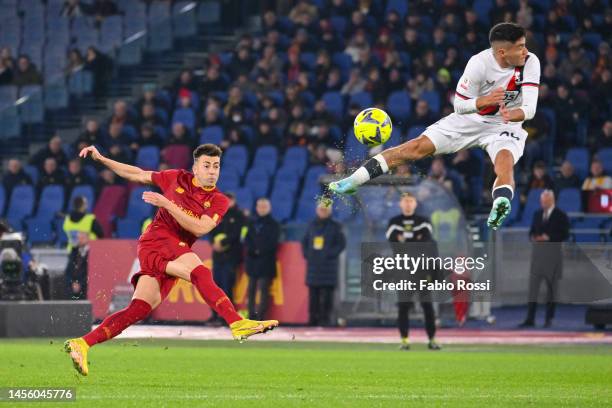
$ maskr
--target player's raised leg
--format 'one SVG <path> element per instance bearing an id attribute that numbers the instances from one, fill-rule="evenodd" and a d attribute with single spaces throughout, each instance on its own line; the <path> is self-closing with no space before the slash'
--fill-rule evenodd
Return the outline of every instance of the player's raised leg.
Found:
<path id="1" fill-rule="evenodd" d="M 504 149 L 499 151 L 495 157 L 494 165 L 494 169 L 496 176 L 492 191 L 493 199 L 493 205 L 487 223 L 490 228 L 497 230 L 502 224 L 505 219 L 511 212 L 511 203 L 514 192 L 514 181 L 513 174 L 514 158 L 510 150 Z"/>
<path id="2" fill-rule="evenodd" d="M 155 308 L 161 303 L 160 287 L 156 279 L 150 276 L 142 275 L 139 279 L 130 304 L 125 308 L 105 318 L 103 322 L 95 329 L 82 337 L 68 340 L 64 343 L 64 349 L 70 356 L 77 371 L 84 376 L 88 375 L 88 364 L 87 357 L 89 348 L 96 344 L 104 342 L 115 337 L 128 327 L 145 318 Z"/>
<path id="3" fill-rule="evenodd" d="M 230 328 L 234 338 L 238 340 L 243 340 L 253 335 L 266 332 L 278 326 L 278 320 L 259 321 L 244 319 L 237 313 L 231 301 L 223 291 L 223 290 L 216 285 L 213 279 L 211 270 L 204 266 L 198 256 L 195 253 L 191 252 L 182 255 L 175 260 L 168 263 L 166 267 L 166 273 L 191 282 L 196 288 L 202 297 L 213 310 L 226 321 Z"/>
<path id="4" fill-rule="evenodd" d="M 421 159 L 434 154 L 436 149 L 431 140 L 426 135 L 422 135 L 417 138 L 392 148 L 387 149 L 367 161 L 352 174 L 348 177 L 329 184 L 330 191 L 341 194 L 352 194 L 356 192 L 358 187 L 370 180 L 379 176 L 407 161 L 412 161 Z"/>

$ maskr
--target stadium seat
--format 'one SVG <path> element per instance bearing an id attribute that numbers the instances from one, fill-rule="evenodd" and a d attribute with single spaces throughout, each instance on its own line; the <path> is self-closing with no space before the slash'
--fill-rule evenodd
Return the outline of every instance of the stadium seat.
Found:
<path id="1" fill-rule="evenodd" d="M 125 215 L 122 219 L 133 219 L 139 221 L 140 223 L 153 214 L 154 207 L 147 203 L 142 200 L 142 195 L 145 191 L 149 191 L 152 189 L 149 187 L 137 187 L 130 192 Z"/>
<path id="2" fill-rule="evenodd" d="M 0 87 L 0 109 L 14 104 L 18 98 L 18 87 L 11 85 L 4 85 Z"/>
<path id="3" fill-rule="evenodd" d="M 74 198 L 79 196 L 84 197 L 87 201 L 88 206 L 87 211 L 90 212 L 92 211 L 95 201 L 95 197 L 94 188 L 90 185 L 76 185 L 70 193 L 70 197 L 67 206 L 68 212 L 74 211 L 73 202 Z"/>
<path id="4" fill-rule="evenodd" d="M 299 178 L 295 174 L 291 176 L 287 176 L 280 173 L 275 177 L 272 192 L 272 194 L 282 191 L 290 193 L 294 196 L 297 192 L 299 187 Z"/>
<path id="5" fill-rule="evenodd" d="M 420 95 L 420 99 L 423 100 L 428 103 L 429 107 L 432 112 L 436 114 L 440 112 L 441 106 L 440 96 L 439 96 L 438 92 L 434 91 L 425 91 Z"/>
<path id="6" fill-rule="evenodd" d="M 26 232 L 28 243 L 31 245 L 44 244 L 48 244 L 52 243 L 55 239 L 55 235 L 52 220 L 44 218 L 32 218 L 24 221 L 26 228 Z"/>
<path id="7" fill-rule="evenodd" d="M 411 113 L 411 108 L 412 102 L 409 94 L 405 91 L 396 91 L 391 93 L 387 101 L 387 111 L 391 118 L 393 123 L 398 123 L 407 121 Z"/>
<path id="8" fill-rule="evenodd" d="M 216 125 L 214 126 L 208 126 L 203 128 L 201 132 L 200 141 L 201 144 L 207 143 L 220 144 L 224 136 L 224 132 L 222 127 Z"/>
<path id="9" fill-rule="evenodd" d="M 159 148 L 156 146 L 144 146 L 138 149 L 136 160 L 136 166 L 140 167 L 146 170 L 152 170 L 156 171 L 159 168 L 160 156 Z"/>
<path id="10" fill-rule="evenodd" d="M 345 145 L 344 156 L 344 160 L 349 166 L 357 164 L 363 161 L 367 158 L 369 149 L 368 147 L 360 143 L 356 138 L 352 129 L 348 132 Z"/>
<path id="11" fill-rule="evenodd" d="M 387 6 L 385 12 L 387 15 L 392 10 L 397 12 L 400 16 L 400 20 L 403 20 L 404 16 L 407 14 L 408 10 L 408 2 L 404 0 L 389 0 L 387 4 Z"/>
<path id="12" fill-rule="evenodd" d="M 293 210 L 294 204 L 294 196 L 291 192 L 287 191 L 279 190 L 275 190 L 271 195 L 270 199 L 272 210 L 271 210 L 273 218 L 279 222 L 283 223 L 291 218 Z"/>
<path id="13" fill-rule="evenodd" d="M 195 124 L 195 120 L 196 120 L 194 111 L 190 108 L 179 108 L 174 111 L 172 118 L 172 123 L 181 123 L 187 127 L 189 131 L 193 131 Z"/>
<path id="14" fill-rule="evenodd" d="M 128 217 L 117 220 L 117 224 L 116 237 L 122 239 L 136 239 L 140 237 L 142 229 L 142 222 Z"/>
<path id="15" fill-rule="evenodd" d="M 34 188 L 29 185 L 21 185 L 14 188 L 9 199 L 9 202 L 6 214 L 6 218 L 12 228 L 18 231 L 22 231 L 22 222 L 24 218 L 30 216 L 33 212 L 35 201 L 35 197 Z"/>
<path id="16" fill-rule="evenodd" d="M 577 212 L 581 212 L 582 208 L 581 201 L 581 191 L 576 188 L 565 188 L 560 191 L 558 197 L 556 201 L 558 207 L 562 210 L 567 213 Z"/>
<path id="17" fill-rule="evenodd" d="M 237 170 L 231 167 L 226 167 L 224 165 L 220 173 L 220 177 L 218 181 L 217 186 L 222 192 L 233 192 L 237 190 L 240 186 L 240 177 Z"/>
<path id="18" fill-rule="evenodd" d="M 588 175 L 589 171 L 589 153 L 586 148 L 578 147 L 569 148 L 566 153 L 565 160 L 569 161 L 573 166 L 575 170 L 576 175 L 582 180 Z"/>
<path id="19" fill-rule="evenodd" d="M 425 131 L 426 127 L 422 126 L 413 126 L 408 129 L 408 131 L 406 135 L 406 140 L 411 140 L 416 138 L 421 135 Z"/>
<path id="20" fill-rule="evenodd" d="M 308 169 L 304 178 L 304 185 L 319 185 L 319 180 L 321 176 L 327 174 L 327 169 L 322 165 L 316 165 L 308 168 Z"/>
<path id="21" fill-rule="evenodd" d="M 370 93 L 366 91 L 361 91 L 363 92 L 358 92 L 351 95 L 349 101 L 349 105 L 355 104 L 361 108 L 359 109 L 364 109 L 369 107 L 373 105 L 373 102 L 372 97 Z"/>
<path id="22" fill-rule="evenodd" d="M 173 4 L 172 8 L 174 35 L 178 38 L 186 38 L 197 34 L 197 17 L 196 13 L 197 3 L 190 1 L 180 1 Z"/>
<path id="23" fill-rule="evenodd" d="M 353 197 L 342 197 L 342 198 L 335 200 L 332 209 L 332 217 L 338 221 L 342 223 L 348 222 L 359 216 L 359 208 Z"/>
<path id="24" fill-rule="evenodd" d="M 44 111 L 43 102 L 42 87 L 38 85 L 29 85 L 21 88 L 20 91 L 18 103 L 21 120 L 25 124 L 41 123 L 44 118 Z"/>
<path id="25" fill-rule="evenodd" d="M 394 127 L 391 134 L 389 139 L 385 144 L 385 148 L 395 147 L 396 146 L 402 143 L 402 138 L 401 131 L 398 127 Z"/>
<path id="26" fill-rule="evenodd" d="M 517 225 L 518 226 L 526 227 L 531 225 L 535 213 L 540 207 L 540 196 L 543 190 L 541 189 L 531 189 L 528 194 L 526 203 L 523 209 L 521 217 Z"/>
<path id="27" fill-rule="evenodd" d="M 189 147 L 184 145 L 171 145 L 164 148 L 161 153 L 162 160 L 171 168 L 178 169 L 187 169 L 191 167 L 192 163 L 192 156 L 191 151 Z"/>
<path id="28" fill-rule="evenodd" d="M 108 16 L 103 21 L 100 28 L 100 43 L 102 52 L 107 52 L 111 51 L 116 47 L 120 46 L 123 40 L 123 16 Z"/>
<path id="29" fill-rule="evenodd" d="M 336 32 L 336 34 L 340 36 L 344 36 L 348 23 L 347 18 L 343 16 L 333 16 L 331 17 L 330 18 L 330 23 L 332 27 Z"/>
<path id="30" fill-rule="evenodd" d="M 261 168 L 265 170 L 269 176 L 274 175 L 277 166 L 278 156 L 278 151 L 276 147 L 271 145 L 265 145 L 258 148 L 255 153 L 252 166 L 254 168 Z"/>
<path id="31" fill-rule="evenodd" d="M 222 168 L 230 167 L 237 170 L 240 177 L 242 177 L 244 174 L 248 165 L 248 161 L 249 155 L 246 146 L 242 145 L 232 145 L 224 152 L 222 160 Z"/>
<path id="32" fill-rule="evenodd" d="M 268 193 L 270 181 L 269 180 L 269 175 L 265 169 L 261 168 L 252 167 L 247 173 L 245 178 L 244 187 L 251 189 L 252 193 L 255 198 L 266 197 Z"/>
<path id="33" fill-rule="evenodd" d="M 308 152 L 306 148 L 301 146 L 293 146 L 286 149 L 285 156 L 283 162 L 283 167 L 288 168 L 294 168 L 299 172 L 300 177 L 303 175 L 308 163 Z"/>
<path id="34" fill-rule="evenodd" d="M 113 232 L 112 221 L 116 216 L 122 216 L 125 208 L 127 193 L 126 186 L 115 185 L 113 186 L 107 186 L 103 188 L 96 203 L 93 211 L 104 232 L 105 237 L 111 237 Z"/>
<path id="35" fill-rule="evenodd" d="M 338 92 L 327 92 L 323 94 L 322 98 L 326 105 L 328 111 L 335 115 L 337 119 L 341 118 L 344 112 L 344 103 L 342 95 Z"/>
<path id="36" fill-rule="evenodd" d="M 39 171 L 37 166 L 33 165 L 25 165 L 23 168 L 24 172 L 30 177 L 33 183 L 33 185 L 37 185 L 39 178 Z"/>
<path id="37" fill-rule="evenodd" d="M 74 95 L 79 97 L 90 93 L 93 88 L 93 77 L 91 72 L 86 70 L 81 69 L 81 70 L 75 72 L 69 76 L 68 83 L 68 87 L 70 94 Z"/>
<path id="38" fill-rule="evenodd" d="M 19 115 L 18 110 L 16 106 L 12 106 L 10 107 L 6 107 L 0 111 L 0 139 L 6 139 L 17 138 L 21 133 L 21 121 Z"/>
<path id="39" fill-rule="evenodd" d="M 46 84 L 44 90 L 44 106 L 46 109 L 53 110 L 67 108 L 69 104 L 69 97 L 68 90 L 65 84 L 61 82 Z"/>
<path id="40" fill-rule="evenodd" d="M 236 202 L 238 207 L 247 210 L 252 211 L 254 206 L 254 198 L 251 189 L 244 187 L 246 188 L 240 188 L 235 191 Z"/>
<path id="41" fill-rule="evenodd" d="M 46 220 L 50 221 L 60 213 L 63 211 L 65 194 L 63 185 L 47 185 L 42 191 L 39 198 L 39 204 L 34 218 L 41 220 Z"/>
<path id="42" fill-rule="evenodd" d="M 591 242 L 600 242 L 604 240 L 604 236 L 607 230 L 603 229 L 606 218 L 598 217 L 583 217 L 585 218 L 572 220 L 571 224 L 572 234 L 573 241 L 580 243 Z"/>
<path id="43" fill-rule="evenodd" d="M 4 208 L 6 204 L 6 192 L 3 185 L 1 183 L 0 186 L 0 218 L 3 216 L 4 212 Z"/>
<path id="44" fill-rule="evenodd" d="M 308 223 L 314 219 L 316 215 L 316 200 L 309 198 L 301 198 L 298 203 L 294 220 L 299 223 Z"/>
<path id="45" fill-rule="evenodd" d="M 352 68 L 353 64 L 352 58 L 349 54 L 342 52 L 338 52 L 332 55 L 332 63 L 338 67 L 344 74 L 348 74 L 348 71 Z"/>
<path id="46" fill-rule="evenodd" d="M 612 175 L 612 148 L 603 148 L 599 150 L 598 150 L 596 154 L 597 157 L 601 162 L 604 168 L 604 172 L 609 175 Z"/>

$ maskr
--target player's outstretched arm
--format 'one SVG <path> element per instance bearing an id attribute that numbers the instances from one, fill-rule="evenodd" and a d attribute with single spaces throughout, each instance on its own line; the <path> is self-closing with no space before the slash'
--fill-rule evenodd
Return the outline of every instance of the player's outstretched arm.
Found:
<path id="1" fill-rule="evenodd" d="M 181 226 L 183 228 L 198 237 L 205 235 L 218 225 L 211 217 L 204 215 L 200 218 L 192 217 L 184 212 L 174 203 L 162 195 L 151 191 L 145 191 L 142 196 L 143 200 L 148 203 L 167 210 L 177 221 Z"/>
<path id="2" fill-rule="evenodd" d="M 79 154 L 79 157 L 85 158 L 90 154 L 92 159 L 101 163 L 119 176 L 129 181 L 144 184 L 153 184 L 152 177 L 152 171 L 146 171 L 137 167 L 115 161 L 106 157 L 99 153 L 99 152 L 95 146 L 89 146 L 82 149 Z"/>

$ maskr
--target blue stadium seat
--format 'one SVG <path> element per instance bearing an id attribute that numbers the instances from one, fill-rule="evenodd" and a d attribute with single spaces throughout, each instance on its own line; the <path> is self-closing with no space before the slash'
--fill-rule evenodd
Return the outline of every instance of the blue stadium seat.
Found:
<path id="1" fill-rule="evenodd" d="M 88 94 L 92 91 L 93 87 L 93 77 L 91 72 L 86 70 L 81 69 L 69 76 L 68 83 L 68 87 L 70 94 L 78 96 L 82 96 Z"/>
<path id="2" fill-rule="evenodd" d="M 222 192 L 235 192 L 240 186 L 240 176 L 237 170 L 231 167 L 225 167 L 228 165 L 224 165 L 222 170 L 218 181 L 217 186 Z"/>
<path id="3" fill-rule="evenodd" d="M 231 145 L 223 154 L 222 162 L 223 164 L 223 168 L 227 167 L 231 167 L 237 170 L 241 178 L 244 174 L 248 165 L 249 157 L 248 152 L 246 146 L 242 145 Z"/>
<path id="4" fill-rule="evenodd" d="M 345 145 L 344 156 L 344 160 L 349 166 L 354 164 L 358 164 L 366 159 L 369 151 L 368 147 L 360 143 L 359 142 L 354 135 L 353 128 L 348 132 Z"/>
<path id="5" fill-rule="evenodd" d="M 435 113 L 439 113 L 441 108 L 441 103 L 439 94 L 435 91 L 425 91 L 420 95 L 420 99 L 421 99 L 427 102 L 431 111 Z"/>
<path id="6" fill-rule="evenodd" d="M 338 221 L 342 223 L 351 221 L 358 216 L 359 208 L 353 197 L 347 196 L 349 197 L 343 197 L 334 201 L 332 209 L 332 217 Z"/>
<path id="7" fill-rule="evenodd" d="M 255 198 L 263 197 L 267 197 L 270 182 L 268 173 L 265 169 L 253 167 L 247 173 L 245 178 L 244 187 L 251 189 L 252 193 Z"/>
<path id="8" fill-rule="evenodd" d="M 51 220 L 59 214 L 64 209 L 64 200 L 65 196 L 64 187 L 61 185 L 47 185 L 42 191 L 39 200 L 38 208 L 34 217 L 41 220 Z"/>
<path id="9" fill-rule="evenodd" d="M 152 189 L 148 187 L 138 187 L 133 189 L 130 193 L 127 205 L 127 209 L 124 218 L 127 218 L 137 220 L 141 224 L 143 220 L 149 217 L 153 214 L 154 207 L 147 203 L 142 200 L 142 195 L 145 191 L 149 191 Z"/>
<path id="10" fill-rule="evenodd" d="M 95 197 L 94 188 L 90 185 L 78 185 L 73 188 L 70 194 L 69 202 L 67 204 L 68 212 L 74 211 L 73 205 L 73 201 L 75 197 L 81 196 L 86 198 L 88 206 L 87 211 L 92 212 L 94 207 Z"/>
<path id="11" fill-rule="evenodd" d="M 30 245 L 44 244 L 48 244 L 53 242 L 55 238 L 54 230 L 52 220 L 44 218 L 33 218 L 25 220 L 27 240 Z"/>
<path id="12" fill-rule="evenodd" d="M 586 148 L 578 147 L 569 148 L 566 153 L 565 160 L 569 161 L 573 166 L 577 175 L 580 179 L 584 179 L 588 175 L 589 171 L 589 153 Z"/>
<path id="13" fill-rule="evenodd" d="M 565 188 L 560 191 L 558 197 L 556 201 L 556 205 L 562 210 L 567 213 L 574 212 L 582 212 L 581 197 L 581 191 L 576 188 Z"/>
<path id="14" fill-rule="evenodd" d="M 38 85 L 29 85 L 21 88 L 20 93 L 20 98 L 18 101 L 19 110 L 21 119 L 24 124 L 30 124 L 41 123 L 44 118 L 44 111 L 43 102 L 42 87 Z"/>
<path id="15" fill-rule="evenodd" d="M 217 125 L 212 126 L 208 126 L 203 128 L 201 132 L 200 141 L 201 144 L 207 143 L 220 144 L 223 139 L 224 135 L 224 131 L 222 127 Z"/>
<path id="16" fill-rule="evenodd" d="M 248 210 L 252 212 L 254 205 L 254 198 L 251 189 L 244 187 L 245 188 L 240 188 L 235 191 L 236 203 L 239 208 Z"/>
<path id="17" fill-rule="evenodd" d="M 393 123 L 399 123 L 407 120 L 411 113 L 412 102 L 409 94 L 405 91 L 393 91 L 390 95 L 387 102 L 387 110 L 391 118 Z"/>
<path id="18" fill-rule="evenodd" d="M 17 138 L 21 133 L 21 122 L 17 106 L 12 106 L 10 107 L 6 107 L 0 111 L 0 140 L 3 139 Z"/>
<path id="19" fill-rule="evenodd" d="M 196 120 L 194 111 L 190 108 L 179 108 L 174 111 L 172 118 L 172 123 L 181 123 L 187 127 L 191 131 L 195 128 L 195 120 Z"/>
<path id="20" fill-rule="evenodd" d="M 407 14 L 408 10 L 408 2 L 404 0 L 389 0 L 386 7 L 385 13 L 387 14 L 392 10 L 396 11 L 400 16 L 400 19 L 403 20 L 404 16 Z"/>
<path id="21" fill-rule="evenodd" d="M 300 177 L 303 175 L 308 163 L 308 152 L 306 148 L 301 146 L 293 146 L 286 149 L 285 156 L 283 162 L 283 167 L 288 168 L 295 168 L 299 172 Z"/>
<path id="22" fill-rule="evenodd" d="M 252 166 L 254 168 L 264 168 L 270 177 L 275 173 L 277 165 L 278 159 L 278 149 L 274 146 L 269 145 L 265 145 L 260 147 L 256 150 Z"/>
<path id="23" fill-rule="evenodd" d="M 299 223 L 308 223 L 314 219 L 316 214 L 315 210 L 316 208 L 316 203 L 315 199 L 311 198 L 303 198 L 298 201 L 297 208 L 294 220 Z"/>
<path id="24" fill-rule="evenodd" d="M 159 166 L 160 158 L 160 152 L 158 146 L 143 146 L 138 150 L 136 158 L 136 166 L 140 167 L 147 170 L 158 170 Z"/>
<path id="25" fill-rule="evenodd" d="M 173 4 L 172 10 L 173 18 L 172 16 L 174 31 L 174 35 L 178 38 L 184 38 L 192 36 L 197 33 L 197 17 L 196 13 L 197 3 L 190 1 L 180 1 Z"/>
<path id="26" fill-rule="evenodd" d="M 327 173 L 327 169 L 322 165 L 316 165 L 308 168 L 308 169 L 304 178 L 304 185 L 319 185 L 319 178 Z"/>
<path id="27" fill-rule="evenodd" d="M 609 175 L 612 175 L 612 148 L 603 148 L 599 150 L 598 150 L 596 154 L 597 157 L 601 162 L 604 168 L 605 173 Z"/>
<path id="28" fill-rule="evenodd" d="M 108 52 L 113 50 L 113 48 L 120 46 L 123 40 L 123 16 L 109 16 L 104 19 L 100 28 L 100 40 L 101 50 L 104 52 Z"/>
<path id="29" fill-rule="evenodd" d="M 122 219 L 117 220 L 116 224 L 117 228 L 115 233 L 117 238 L 124 239 L 137 239 L 141 234 L 142 226 L 142 222 L 135 219 L 126 217 Z"/>
<path id="30" fill-rule="evenodd" d="M 1 183 L 0 186 L 0 218 L 2 217 L 4 210 L 4 209 L 6 202 L 6 193 L 3 185 Z"/>
<path id="31" fill-rule="evenodd" d="M 333 54 L 332 59 L 332 63 L 338 67 L 343 73 L 347 73 L 351 69 L 353 65 L 353 61 L 350 55 L 343 52 L 338 52 Z"/>
<path id="32" fill-rule="evenodd" d="M 572 233 L 572 237 L 574 241 L 579 243 L 588 242 L 599 242 L 604 241 L 604 237 L 606 230 L 602 230 L 605 225 L 606 218 L 598 217 L 585 217 L 581 219 L 575 219 L 571 221 Z"/>
<path id="33" fill-rule="evenodd" d="M 18 97 L 18 87 L 11 85 L 4 85 L 0 87 L 0 109 L 14 104 Z"/>
<path id="34" fill-rule="evenodd" d="M 68 90 L 66 86 L 63 82 L 57 82 L 45 85 L 44 92 L 44 105 L 46 109 L 54 110 L 58 109 L 62 109 L 68 107 L 69 103 L 69 97 Z"/>
<path id="35" fill-rule="evenodd" d="M 372 97 L 370 93 L 366 91 L 361 91 L 363 92 L 358 92 L 350 96 L 349 105 L 355 104 L 359 106 L 361 110 L 372 106 L 373 102 Z"/>
<path id="36" fill-rule="evenodd" d="M 396 146 L 402 143 L 401 131 L 397 128 L 399 127 L 393 127 L 391 135 L 389 139 L 385 144 L 385 148 L 388 148 Z"/>
<path id="37" fill-rule="evenodd" d="M 153 24 L 149 23 L 148 50 L 155 53 L 166 51 L 172 48 L 173 44 L 173 33 L 171 21 L 166 21 L 158 22 Z M 159 4 L 156 2 L 152 4 Z"/>
<path id="38" fill-rule="evenodd" d="M 24 172 L 31 178 L 33 185 L 37 185 L 39 178 L 39 171 L 37 166 L 33 165 L 25 165 L 23 168 Z"/>
<path id="39" fill-rule="evenodd" d="M 270 198 L 272 210 L 271 210 L 273 218 L 279 222 L 283 223 L 291 218 L 293 212 L 294 202 L 294 196 L 291 192 L 287 191 L 280 190 L 276 191 L 276 189 L 272 194 Z"/>
<path id="40" fill-rule="evenodd" d="M 338 119 L 342 117 L 344 112 L 344 101 L 342 95 L 338 92 L 333 91 L 331 92 L 325 92 L 322 97 L 323 102 L 324 101 L 328 111 L 335 115 Z"/>
<path id="41" fill-rule="evenodd" d="M 336 32 L 338 35 L 343 36 L 346 30 L 348 23 L 347 18 L 342 16 L 332 16 L 330 19 L 330 23 L 332 27 Z"/>
<path id="42" fill-rule="evenodd" d="M 10 226 L 16 230 L 21 231 L 22 229 L 22 222 L 24 218 L 31 215 L 34 207 L 35 200 L 35 196 L 33 187 L 29 185 L 22 185 L 14 188 L 11 194 L 7 211 L 6 218 Z"/>
<path id="43" fill-rule="evenodd" d="M 534 215 L 537 210 L 541 208 L 540 203 L 540 196 L 543 190 L 541 189 L 531 189 L 528 194 L 527 199 L 520 220 L 516 225 L 526 227 L 531 225 Z"/>
<path id="44" fill-rule="evenodd" d="M 300 55 L 300 62 L 306 67 L 308 71 L 313 71 L 316 65 L 316 56 L 314 53 L 310 52 L 302 52 Z"/>
<path id="45" fill-rule="evenodd" d="M 274 183 L 272 191 L 272 194 L 282 191 L 290 193 L 293 197 L 296 194 L 299 187 L 299 183 L 300 181 L 297 175 L 288 176 L 280 174 L 277 174 L 277 177 L 275 177 Z"/>
<path id="46" fill-rule="evenodd" d="M 421 135 L 425 131 L 426 127 L 422 126 L 413 126 L 408 129 L 408 131 L 406 135 L 406 140 L 411 140 L 416 138 Z"/>

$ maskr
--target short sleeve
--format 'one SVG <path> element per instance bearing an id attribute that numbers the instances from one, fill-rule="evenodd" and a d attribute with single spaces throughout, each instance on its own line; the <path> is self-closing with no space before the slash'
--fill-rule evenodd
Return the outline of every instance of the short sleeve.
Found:
<path id="1" fill-rule="evenodd" d="M 540 62 L 538 58 L 535 54 L 529 54 L 529 57 L 526 62 L 523 72 L 523 79 L 522 86 L 531 86 L 538 87 L 540 82 L 540 77 L 541 73 L 540 68 Z"/>
<path id="2" fill-rule="evenodd" d="M 153 172 L 151 177 L 154 184 L 158 186 L 164 192 L 172 182 L 177 180 L 181 170 L 172 169 L 174 170 L 169 170 L 158 172 Z"/>
<path id="3" fill-rule="evenodd" d="M 484 74 L 484 64 L 474 55 L 468 62 L 463 74 L 457 83 L 456 92 L 457 96 L 463 99 L 469 99 L 479 97 L 479 92 Z"/>
<path id="4" fill-rule="evenodd" d="M 216 194 L 213 199 L 209 208 L 204 211 L 204 215 L 209 216 L 217 225 L 220 223 L 228 209 L 229 205 L 229 199 L 225 195 L 221 194 Z"/>

